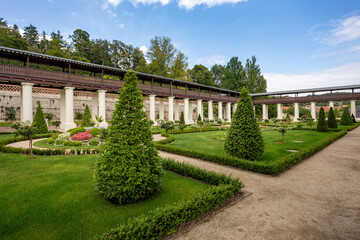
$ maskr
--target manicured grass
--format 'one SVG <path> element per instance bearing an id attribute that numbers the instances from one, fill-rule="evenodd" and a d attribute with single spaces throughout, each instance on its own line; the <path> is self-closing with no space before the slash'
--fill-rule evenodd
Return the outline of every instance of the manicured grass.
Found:
<path id="1" fill-rule="evenodd" d="M 105 200 L 94 191 L 93 177 L 96 155 L 74 156 L 37 156 L 31 161 L 28 156 L 17 154 L 0 154 L 0 239 L 89 239 L 103 233 L 119 224 L 125 223 L 128 219 L 148 212 L 156 208 L 205 192 L 210 186 L 178 175 L 166 170 L 163 180 L 163 190 L 155 195 L 150 199 L 122 206 L 116 206 Z"/>
<path id="2" fill-rule="evenodd" d="M 0 134 L 0 141 L 5 139 L 12 138 L 16 135 L 10 134 Z"/>
<path id="3" fill-rule="evenodd" d="M 302 130 L 301 133 L 303 142 L 300 143 L 294 142 L 299 140 L 299 131 L 297 130 L 286 131 L 285 138 L 285 144 L 282 145 L 282 134 L 276 131 L 267 131 L 262 133 L 265 144 L 265 149 L 264 153 L 259 160 L 266 163 L 268 163 L 292 153 L 285 150 L 302 150 L 323 139 L 335 133 L 333 132 L 317 132 L 313 130 L 312 135 L 310 130 Z M 212 131 L 214 132 L 192 133 L 184 134 L 184 140 L 181 140 L 181 134 L 174 134 L 175 140 L 170 145 L 181 148 L 198 152 L 223 156 L 228 156 L 223 149 L 224 143 L 220 141 L 212 139 L 212 136 L 220 132 L 218 131 Z M 345 126 L 341 126 L 341 128 L 348 128 Z M 274 143 L 276 142 L 281 142 L 281 143 Z"/>
<path id="4" fill-rule="evenodd" d="M 46 139 L 45 140 L 41 140 L 34 143 L 33 145 L 39 147 L 43 148 L 56 149 L 97 149 L 101 147 L 99 146 L 56 146 L 47 144 Z"/>
<path id="5" fill-rule="evenodd" d="M 11 126 L 15 123 L 11 122 L 0 122 L 0 126 L 3 127 L 7 126 Z"/>

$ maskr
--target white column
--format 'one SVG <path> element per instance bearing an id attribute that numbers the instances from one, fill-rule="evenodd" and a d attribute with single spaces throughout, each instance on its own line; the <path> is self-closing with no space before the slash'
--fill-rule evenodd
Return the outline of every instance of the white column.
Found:
<path id="1" fill-rule="evenodd" d="M 351 114 L 349 115 L 353 114 L 356 120 L 357 117 L 356 114 L 356 101 L 355 100 L 351 100 L 350 102 L 351 110 Z"/>
<path id="2" fill-rule="evenodd" d="M 62 104 L 59 106 L 63 108 L 61 109 L 60 110 L 60 115 L 63 120 L 60 126 L 60 128 L 66 131 L 72 128 L 74 128 L 77 126 L 74 122 L 74 98 L 73 93 L 74 87 L 65 87 L 60 97 L 61 99 Z"/>
<path id="3" fill-rule="evenodd" d="M 228 122 L 231 122 L 231 103 L 227 103 L 226 106 L 226 117 Z"/>
<path id="4" fill-rule="evenodd" d="M 222 113 L 223 112 L 222 107 L 223 102 L 218 102 L 218 118 L 222 120 L 223 120 Z"/>
<path id="5" fill-rule="evenodd" d="M 97 117 L 94 117 L 99 115 L 99 94 L 97 92 L 93 92 L 92 95 L 92 113 L 91 111 L 92 115 L 92 118 L 95 122 L 96 118 Z"/>
<path id="6" fill-rule="evenodd" d="M 108 127 L 108 123 L 106 121 L 106 95 L 105 97 L 106 90 L 98 90 L 98 97 L 99 101 L 98 106 L 99 104 L 99 111 L 98 115 L 104 120 L 99 124 L 100 127 L 104 127 L 104 128 Z"/>
<path id="7" fill-rule="evenodd" d="M 315 122 L 316 120 L 316 106 L 315 102 L 311 102 L 311 115 L 314 120 Z"/>
<path id="8" fill-rule="evenodd" d="M 234 114 L 236 110 L 238 105 L 236 102 L 233 106 L 233 112 Z"/>
<path id="9" fill-rule="evenodd" d="M 264 104 L 262 104 L 262 116 L 263 120 L 268 120 L 268 105 Z"/>
<path id="10" fill-rule="evenodd" d="M 192 124 L 194 123 L 193 118 L 193 105 L 191 101 L 189 101 L 189 106 L 188 121 L 191 125 Z"/>
<path id="11" fill-rule="evenodd" d="M 170 121 L 174 121 L 174 114 L 173 107 L 174 97 L 168 97 L 168 120 Z"/>
<path id="12" fill-rule="evenodd" d="M 203 111 L 202 100 L 197 100 L 197 118 L 199 115 L 199 113 L 203 122 Z"/>
<path id="13" fill-rule="evenodd" d="M 178 100 L 174 99 L 174 107 L 175 115 L 174 113 L 175 117 L 175 120 L 178 121 L 180 120 L 179 115 L 179 104 Z"/>
<path id="14" fill-rule="evenodd" d="M 150 121 L 151 119 L 154 123 L 154 125 L 156 124 L 155 113 L 155 96 L 157 95 L 149 95 L 150 106 L 149 113 Z"/>
<path id="15" fill-rule="evenodd" d="M 211 101 L 208 101 L 208 119 L 210 120 L 214 120 L 213 113 L 213 101 L 209 100 Z"/>
<path id="16" fill-rule="evenodd" d="M 32 96 L 32 86 L 35 84 L 29 83 L 21 83 L 21 107 L 21 122 L 29 121 L 32 122 L 33 120 L 33 115 Z"/>
<path id="17" fill-rule="evenodd" d="M 294 122 L 298 122 L 300 117 L 299 112 L 299 103 L 294 103 Z"/>
<path id="18" fill-rule="evenodd" d="M 277 119 L 282 119 L 283 117 L 282 105 L 283 104 L 279 103 L 277 105 Z"/>
<path id="19" fill-rule="evenodd" d="M 183 110 L 184 116 L 185 124 L 189 124 L 189 98 L 185 98 L 184 101 L 184 112 Z"/>
<path id="20" fill-rule="evenodd" d="M 159 98 L 159 120 L 164 120 L 164 100 L 163 98 Z"/>
<path id="21" fill-rule="evenodd" d="M 329 101 L 329 108 L 331 108 L 331 106 L 334 110 L 334 101 Z"/>

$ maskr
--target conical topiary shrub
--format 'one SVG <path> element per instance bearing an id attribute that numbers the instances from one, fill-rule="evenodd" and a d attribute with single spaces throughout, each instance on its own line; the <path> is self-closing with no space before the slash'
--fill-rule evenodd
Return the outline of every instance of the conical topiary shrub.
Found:
<path id="1" fill-rule="evenodd" d="M 81 125 L 81 127 L 87 127 L 92 126 L 92 122 L 91 115 L 88 105 L 86 104 L 82 120 Z"/>
<path id="2" fill-rule="evenodd" d="M 180 121 L 180 125 L 183 124 L 181 125 L 185 125 L 184 112 L 181 112 Z"/>
<path id="3" fill-rule="evenodd" d="M 329 111 L 328 118 L 328 128 L 332 128 L 334 129 L 338 128 L 338 126 L 336 120 L 334 111 L 332 107 L 331 106 Z"/>
<path id="4" fill-rule="evenodd" d="M 320 108 L 318 123 L 317 124 L 317 131 L 320 132 L 325 132 L 329 131 L 328 129 L 328 125 L 325 118 L 325 113 L 323 107 Z"/>
<path id="5" fill-rule="evenodd" d="M 254 115 L 252 102 L 249 93 L 244 86 L 240 94 L 240 98 L 238 102 L 238 106 L 233 116 L 230 128 L 227 135 L 224 145 L 224 148 L 227 153 L 234 156 L 250 160 L 257 160 L 262 154 L 264 150 L 264 144 L 260 130 Z"/>
<path id="6" fill-rule="evenodd" d="M 346 107 L 343 109 L 343 113 L 341 117 L 341 125 L 350 125 L 352 124 L 352 120 L 349 113 L 348 107 Z"/>
<path id="7" fill-rule="evenodd" d="M 137 77 L 134 71 L 130 70 L 126 73 L 119 98 L 112 116 L 112 125 L 109 129 L 106 143 L 96 165 L 95 177 L 96 187 L 105 198 L 120 204 L 129 203 L 148 197 L 161 188 L 161 181 L 162 169 L 159 157 L 154 145 L 151 130 L 151 126 L 145 112 L 143 110 L 143 98 L 139 89 Z"/>
<path id="8" fill-rule="evenodd" d="M 42 133 L 46 133 L 48 132 L 48 128 L 46 123 L 44 115 L 40 102 L 39 102 L 35 113 L 34 118 L 32 125 L 33 128 L 34 126 L 37 130 L 37 133 L 41 134 Z"/>

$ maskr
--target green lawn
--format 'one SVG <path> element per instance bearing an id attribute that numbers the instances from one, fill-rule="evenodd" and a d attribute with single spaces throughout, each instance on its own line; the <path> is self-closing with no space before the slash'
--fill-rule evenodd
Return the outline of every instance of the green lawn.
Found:
<path id="1" fill-rule="evenodd" d="M 300 150 L 306 148 L 314 143 L 319 141 L 328 136 L 334 134 L 334 132 L 326 132 L 324 133 L 313 131 L 311 136 L 311 130 L 301 130 L 303 143 L 298 143 L 292 141 L 299 141 L 299 130 L 293 130 L 291 131 L 287 131 L 285 135 L 285 144 L 274 142 L 282 142 L 282 134 L 276 131 L 270 131 L 262 132 L 263 137 L 265 144 L 265 149 L 264 154 L 261 156 L 260 160 L 268 163 L 273 161 L 286 155 L 291 153 L 285 150 Z M 181 140 L 181 134 L 174 134 L 175 140 L 170 145 L 181 148 L 195 151 L 203 153 L 221 155 L 227 155 L 223 149 L 224 143 L 220 141 L 212 139 L 212 136 L 220 132 L 218 131 L 211 131 L 213 132 L 193 133 L 188 133 L 184 134 L 184 140 Z M 343 128 L 347 127 L 341 126 Z"/>
<path id="2" fill-rule="evenodd" d="M 47 144 L 46 139 L 45 140 L 41 140 L 34 143 L 33 145 L 39 147 L 43 148 L 56 149 L 97 149 L 101 147 L 99 146 L 56 146 Z"/>
<path id="3" fill-rule="evenodd" d="M 10 134 L 0 134 L 0 141 L 6 139 L 14 137 L 16 135 Z"/>
<path id="4" fill-rule="evenodd" d="M 132 217 L 144 214 L 155 208 L 170 204 L 185 198 L 189 198 L 208 189 L 210 186 L 178 175 L 171 172 L 166 171 L 163 180 L 163 190 L 155 195 L 150 199 L 122 206 L 116 206 L 105 200 L 94 191 L 93 174 L 97 155 L 67 156 L 37 156 L 31 161 L 28 156 L 17 154 L 0 154 L 0 239 L 62 239 L 88 239 L 101 234 Z"/>

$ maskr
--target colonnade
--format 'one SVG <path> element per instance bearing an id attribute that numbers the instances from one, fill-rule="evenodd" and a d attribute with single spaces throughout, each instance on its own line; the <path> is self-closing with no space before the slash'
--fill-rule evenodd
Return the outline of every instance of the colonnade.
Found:
<path id="1" fill-rule="evenodd" d="M 298 120 L 300 116 L 299 111 L 299 103 L 294 103 L 294 122 L 298 122 L 300 120 Z M 284 116 L 283 111 L 283 107 L 281 103 L 278 103 L 277 106 L 277 119 L 283 119 Z M 310 104 L 310 108 L 311 116 L 316 122 L 316 104 L 315 102 L 311 102 Z M 268 116 L 268 105 L 264 104 L 262 104 L 262 116 L 263 120 L 269 119 Z M 353 114 L 355 118 L 357 117 L 356 114 L 356 101 L 351 99 L 350 104 L 351 102 L 350 107 L 351 113 L 349 114 Z M 334 103 L 333 101 L 329 101 L 329 107 L 335 108 L 334 107 Z"/>

